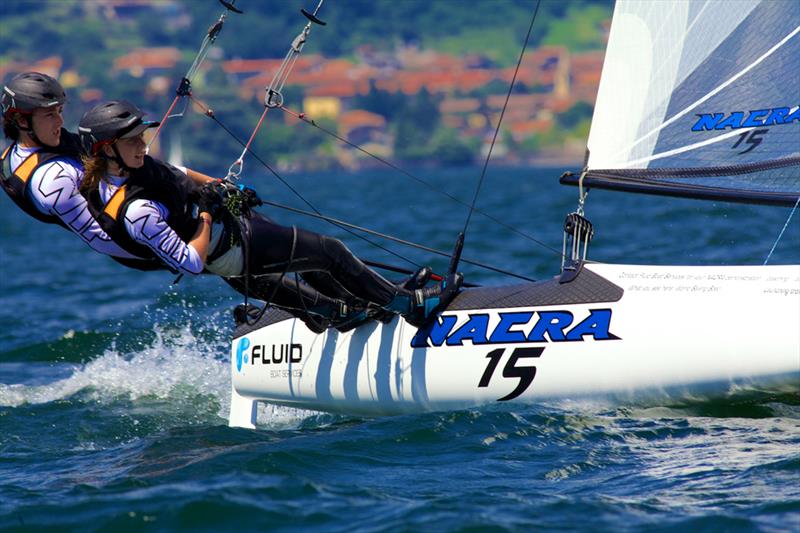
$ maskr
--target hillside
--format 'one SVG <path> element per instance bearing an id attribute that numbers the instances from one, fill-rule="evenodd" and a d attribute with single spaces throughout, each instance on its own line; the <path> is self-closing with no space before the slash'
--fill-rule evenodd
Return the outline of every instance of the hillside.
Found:
<path id="1" fill-rule="evenodd" d="M 536 2 L 513 0 L 458 1 L 327 0 L 319 14 L 328 24 L 314 27 L 302 57 L 309 62 L 290 76 L 285 96 L 288 107 L 305 110 L 324 99 L 336 98 L 337 112 L 317 117 L 341 134 L 374 144 L 383 155 L 411 161 L 434 161 L 445 148 L 444 164 L 470 163 L 480 156 L 482 137 L 496 122 L 498 109 L 491 96 L 506 94 L 511 71 L 518 58 Z M 86 107 L 106 98 L 128 98 L 160 117 L 168 105 L 176 84 L 195 55 L 203 36 L 222 11 L 219 2 L 208 0 L 110 0 L 103 3 L 73 0 L 26 1 L 10 0 L 0 8 L 0 76 L 4 81 L 19 71 L 31 68 L 57 75 L 70 93 L 67 122 L 73 125 Z M 576 154 L 587 131 L 611 7 L 609 0 L 560 1 L 544 0 L 539 7 L 526 58 L 529 75 L 515 88 L 520 106 L 504 133 L 504 150 L 512 162 L 548 149 L 553 154 L 570 147 Z M 237 61 L 281 59 L 306 21 L 299 8 L 313 9 L 317 2 L 237 0 L 245 15 L 230 14 L 204 68 L 194 81 L 195 95 L 210 105 L 241 138 L 247 135 L 261 111 L 258 103 L 273 71 L 233 72 Z M 331 139 L 285 118 L 272 121 L 269 133 L 258 136 L 258 152 L 288 167 L 309 167 L 302 157 L 315 152 L 315 165 L 360 166 L 366 162 L 346 152 Z M 237 142 L 207 126 L 210 122 L 194 112 L 173 124 L 162 141 L 165 145 L 182 133 L 183 154 L 194 161 L 214 163 L 206 148 L 210 142 L 223 153 L 235 153 Z M 313 85 L 323 71 L 327 83 Z M 408 81 L 415 71 L 422 81 Z M 342 121 L 351 125 L 343 132 Z"/>

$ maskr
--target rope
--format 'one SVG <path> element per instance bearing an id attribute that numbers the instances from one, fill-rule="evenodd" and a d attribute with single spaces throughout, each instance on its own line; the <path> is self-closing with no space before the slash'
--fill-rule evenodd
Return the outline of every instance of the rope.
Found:
<path id="1" fill-rule="evenodd" d="M 312 27 L 312 22 L 325 25 L 316 17 L 323 4 L 324 0 L 320 0 L 312 15 L 302 10 L 309 21 L 291 43 L 289 50 L 269 85 L 265 87 L 264 110 L 241 154 L 231 165 L 225 180 L 238 180 L 243 168 L 243 161 L 256 135 L 261 127 L 269 109 L 282 105 L 283 97 L 281 92 L 305 44 Z"/>
<path id="2" fill-rule="evenodd" d="M 287 273 L 293 261 L 296 250 L 297 234 L 296 226 L 292 226 L 292 243 L 289 258 L 284 269 L 277 280 L 268 298 L 253 321 L 251 322 L 247 312 L 249 289 L 250 270 L 249 269 L 249 239 L 247 239 L 248 244 L 243 244 L 244 249 L 245 273 L 245 286 L 244 305 L 245 311 L 244 318 L 247 325 L 252 326 L 258 323 L 263 317 L 279 289 L 283 279 Z M 302 296 L 300 294 L 301 302 L 305 308 L 304 302 L 302 302 Z"/>
<path id="3" fill-rule="evenodd" d="M 336 133 L 316 123 L 316 121 L 308 118 L 307 114 L 303 113 L 299 113 L 282 105 L 279 109 L 320 130 L 324 133 L 357 150 L 400 173 L 405 176 L 412 179 L 425 186 L 431 190 L 465 207 L 471 207 L 468 203 L 463 201 L 447 192 L 440 189 L 431 183 L 417 176 L 389 161 L 342 137 Z M 545 248 L 555 254 L 560 255 L 558 250 L 537 239 L 531 235 L 516 228 L 486 212 L 475 207 L 475 211 L 479 214 L 510 231 L 520 236 Z"/>
<path id="4" fill-rule="evenodd" d="M 225 8 L 217 20 L 208 30 L 192 63 L 176 89 L 176 95 L 168 109 L 164 115 L 153 136 L 147 144 L 147 150 L 158 136 L 168 119 L 172 117 L 171 113 L 179 100 L 186 96 L 191 96 L 191 83 L 200 66 L 204 61 L 209 51 L 210 47 L 216 40 L 224 24 L 228 11 L 242 13 L 234 5 L 237 0 L 231 0 L 228 5 L 223 4 Z M 183 116 L 182 112 L 174 116 Z"/>
<path id="5" fill-rule="evenodd" d="M 312 204 L 254 151 L 249 150 L 250 154 L 275 177 L 314 212 L 321 216 L 323 216 L 319 210 Z M 352 235 L 378 248 L 418 268 L 420 266 L 413 261 L 383 246 L 370 240 L 365 237 L 346 228 L 341 227 L 346 231 Z M 205 109 L 205 114 L 221 127 L 235 140 L 244 147 L 244 142 L 233 132 L 218 119 L 213 111 L 200 101 L 192 97 L 192 100 Z"/>
<path id="6" fill-rule="evenodd" d="M 784 225 L 772 247 L 763 264 L 765 266 L 769 261 L 778 244 L 785 232 L 795 212 L 800 204 L 800 195 L 794 205 L 794 206 L 789 214 L 787 219 Z"/>
<path id="7" fill-rule="evenodd" d="M 324 215 L 255 152 L 250 149 L 250 154 L 283 184 L 313 211 L 313 213 L 269 201 L 261 201 L 265 204 L 323 220 L 376 247 L 419 268 L 417 263 L 353 231 L 357 230 L 390 240 L 402 244 L 443 256 L 450 256 L 450 254 L 409 241 L 407 241 L 352 224 Z M 194 102 L 204 109 L 205 114 L 223 129 L 227 134 L 241 145 L 244 145 L 243 141 L 223 123 L 219 119 L 213 111 L 202 102 L 191 96 Z M 475 261 L 464 259 L 466 263 L 499 273 L 532 282 L 537 280 L 528 277 Z"/>

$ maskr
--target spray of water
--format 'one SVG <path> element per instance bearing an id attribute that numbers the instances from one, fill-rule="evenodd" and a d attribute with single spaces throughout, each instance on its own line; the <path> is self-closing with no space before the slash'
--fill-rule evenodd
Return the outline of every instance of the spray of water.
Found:
<path id="1" fill-rule="evenodd" d="M 0 384 L 0 407 L 17 407 L 28 404 L 44 404 L 64 400 L 108 404 L 127 400 L 133 409 L 141 408 L 142 404 L 160 405 L 167 409 L 170 404 L 188 408 L 199 403 L 214 402 L 218 407 L 219 422 L 224 423 L 228 417 L 230 388 L 229 331 L 206 318 L 195 328 L 189 321 L 176 325 L 173 317 L 172 324 L 157 323 L 152 329 L 154 336 L 152 341 L 135 349 L 120 352 L 115 342 L 100 355 L 83 365 L 63 364 L 69 367 L 67 377 L 42 384 Z M 263 406 L 258 410 L 258 425 L 276 429 L 296 427 L 315 412 L 274 406 Z"/>

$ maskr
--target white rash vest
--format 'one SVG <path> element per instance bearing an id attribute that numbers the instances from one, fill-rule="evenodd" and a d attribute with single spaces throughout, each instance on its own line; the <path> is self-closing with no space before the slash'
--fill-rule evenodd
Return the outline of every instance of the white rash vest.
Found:
<path id="1" fill-rule="evenodd" d="M 169 215 L 167 208 L 158 202 L 142 199 L 136 199 L 131 202 L 126 210 L 124 222 L 126 230 L 132 239 L 148 247 L 170 267 L 180 272 L 193 275 L 200 274 L 204 269 L 203 261 L 195 249 L 190 245 L 184 242 L 168 224 L 167 219 Z M 99 189 L 103 203 L 107 203 L 119 187 L 125 183 L 126 178 L 112 176 L 101 182 Z"/>
<path id="2" fill-rule="evenodd" d="M 130 258 L 134 257 L 114 243 L 90 213 L 85 198 L 79 193 L 79 187 L 84 175 L 80 163 L 71 157 L 65 156 L 55 159 L 43 165 L 34 172 L 28 183 L 28 192 L 30 200 L 37 210 L 44 214 L 57 216 L 71 231 L 77 235 L 94 250 L 100 253 L 122 258 Z M 28 156 L 39 149 L 22 147 L 17 144 L 9 155 L 11 168 L 15 171 Z"/>

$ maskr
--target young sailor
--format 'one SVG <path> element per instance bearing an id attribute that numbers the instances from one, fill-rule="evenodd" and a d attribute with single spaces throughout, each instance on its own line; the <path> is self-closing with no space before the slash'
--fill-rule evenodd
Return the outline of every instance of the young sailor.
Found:
<path id="1" fill-rule="evenodd" d="M 143 121 L 144 113 L 127 101 L 112 101 L 100 105 L 87 112 L 80 121 L 79 132 L 87 154 L 85 185 L 100 222 L 113 239 L 128 251 L 140 257 L 157 257 L 176 271 L 197 275 L 205 269 L 226 278 L 258 277 L 283 278 L 288 272 L 317 273 L 316 282 L 327 279 L 326 289 L 334 285 L 354 299 L 369 303 L 381 309 L 401 314 L 414 325 L 422 325 L 430 315 L 448 303 L 460 288 L 460 275 L 453 276 L 449 283 L 411 290 L 406 286 L 392 284 L 364 264 L 339 240 L 298 228 L 279 225 L 256 213 L 241 219 L 242 225 L 226 223 L 223 201 L 229 199 L 233 185 L 219 182 L 199 188 L 173 167 L 146 156 L 142 131 L 157 124 Z M 299 283 L 294 301 L 280 302 L 278 292 L 272 302 L 277 305 L 297 308 L 298 297 L 303 310 L 330 320 L 336 320 L 341 308 L 338 301 Z M 367 309 L 348 310 L 346 319 L 358 319 Z"/>
<path id="2" fill-rule="evenodd" d="M 135 257 L 112 241 L 92 216 L 79 189 L 83 174 L 80 158 L 80 142 L 77 135 L 64 130 L 62 114 L 66 96 L 64 89 L 54 78 L 37 72 L 26 72 L 16 76 L 4 87 L 0 99 L 5 137 L 12 141 L 0 157 L 0 181 L 5 192 L 23 211 L 40 221 L 60 225 L 72 231 L 96 251 L 123 259 Z"/>

